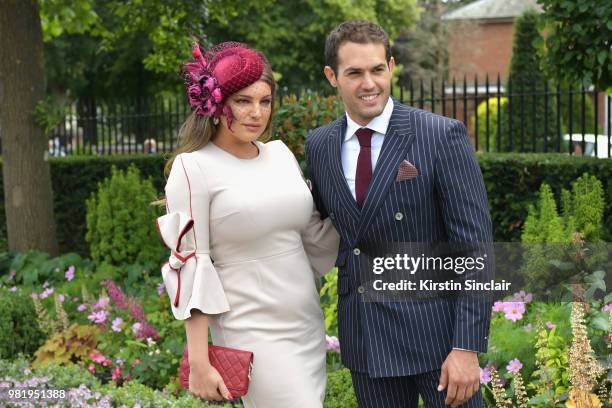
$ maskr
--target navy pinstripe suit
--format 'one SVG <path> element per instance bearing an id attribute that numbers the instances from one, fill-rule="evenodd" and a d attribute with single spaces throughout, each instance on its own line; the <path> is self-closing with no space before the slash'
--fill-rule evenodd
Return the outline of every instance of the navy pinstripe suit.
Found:
<path id="1" fill-rule="evenodd" d="M 486 351 L 491 309 L 490 303 L 468 298 L 438 299 L 426 301 L 394 302 L 364 302 L 359 258 L 368 254 L 359 249 L 390 242 L 488 242 L 492 240 L 491 223 L 484 182 L 464 125 L 458 121 L 406 106 L 394 100 L 394 108 L 363 207 L 359 210 L 346 182 L 341 165 L 341 146 L 346 127 L 346 115 L 311 132 L 306 143 L 307 160 L 315 202 L 322 216 L 331 218 L 341 237 L 340 249 L 336 264 L 338 268 L 338 322 L 343 364 L 355 373 L 365 373 L 371 378 L 410 376 L 438 370 L 453 347 L 481 352 Z M 404 158 L 413 164 L 420 174 L 416 178 L 396 182 L 397 169 Z"/>

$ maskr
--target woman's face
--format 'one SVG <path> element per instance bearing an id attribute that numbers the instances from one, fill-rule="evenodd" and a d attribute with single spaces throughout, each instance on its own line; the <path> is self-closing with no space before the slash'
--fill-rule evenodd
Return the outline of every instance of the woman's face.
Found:
<path id="1" fill-rule="evenodd" d="M 272 97 L 271 88 L 266 82 L 259 80 L 251 85 L 238 91 L 229 97 L 226 102 L 233 114 L 234 118 L 232 125 L 231 131 L 222 133 L 227 133 L 242 142 L 251 142 L 258 139 L 262 134 L 266 128 L 272 112 Z M 228 130 L 227 121 L 227 116 L 221 115 L 221 125 Z"/>

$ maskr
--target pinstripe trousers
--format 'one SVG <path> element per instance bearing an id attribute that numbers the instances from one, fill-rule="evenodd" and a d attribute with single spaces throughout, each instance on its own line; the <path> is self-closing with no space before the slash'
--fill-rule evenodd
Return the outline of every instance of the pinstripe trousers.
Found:
<path id="1" fill-rule="evenodd" d="M 437 408 L 448 407 L 444 403 L 446 396 L 446 390 L 441 392 L 437 391 L 441 370 L 436 370 L 429 372 L 410 376 L 373 378 L 366 373 L 352 371 L 351 376 L 358 402 L 360 408 L 418 408 L 419 394 L 424 401 L 427 408 L 433 407 Z M 484 405 L 481 390 L 459 407 L 463 408 L 482 408 Z"/>

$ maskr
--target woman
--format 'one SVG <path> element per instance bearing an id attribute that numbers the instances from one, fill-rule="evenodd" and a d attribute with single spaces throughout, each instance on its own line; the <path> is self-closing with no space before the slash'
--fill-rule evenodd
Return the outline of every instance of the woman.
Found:
<path id="1" fill-rule="evenodd" d="M 175 156 L 166 166 L 171 168 L 165 190 L 167 215 L 158 220 L 161 235 L 173 253 L 162 271 L 175 318 L 185 319 L 190 367 L 190 391 L 197 396 L 211 400 L 232 399 L 219 374 L 210 364 L 207 350 L 208 328 L 210 327 L 214 344 L 254 352 L 254 363 L 249 391 L 242 401 L 247 408 L 321 407 L 325 390 L 325 330 L 315 278 L 330 270 L 337 254 L 339 238 L 329 220 L 322 221 L 314 208 L 311 195 L 293 155 L 281 141 L 263 143 L 257 140 L 270 133 L 275 87 L 271 67 L 261 54 L 238 43 L 224 43 L 202 55 L 198 46 L 194 46 L 194 60 L 185 65 L 189 101 L 194 110 L 181 129 L 181 141 Z"/>

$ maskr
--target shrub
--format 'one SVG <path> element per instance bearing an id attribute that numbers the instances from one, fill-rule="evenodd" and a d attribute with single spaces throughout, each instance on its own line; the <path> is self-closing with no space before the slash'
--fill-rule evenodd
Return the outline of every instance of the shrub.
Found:
<path id="1" fill-rule="evenodd" d="M 348 369 L 344 368 L 334 372 L 328 373 L 327 378 L 327 384 L 324 408 L 348 408 L 357 407 L 357 401 L 354 392 L 350 372 Z"/>
<path id="2" fill-rule="evenodd" d="M 90 246 L 91 255 L 96 264 L 108 264 L 118 266 L 135 263 L 156 263 L 161 259 L 163 249 L 156 230 L 154 222 L 158 212 L 150 203 L 155 200 L 156 194 L 151 179 L 142 180 L 138 169 L 131 165 L 126 172 L 120 171 L 113 167 L 111 171 L 111 178 L 106 180 L 99 184 L 97 193 L 92 195 L 87 202 L 87 233 L 85 237 Z"/>
<path id="3" fill-rule="evenodd" d="M 539 199 L 536 206 L 530 205 L 521 240 L 528 244 L 525 255 L 526 263 L 521 270 L 530 289 L 542 289 L 549 288 L 579 272 L 575 267 L 566 267 L 562 264 L 584 258 L 582 254 L 584 241 L 597 243 L 601 241 L 603 216 L 605 206 L 602 183 L 595 177 L 585 173 L 572 184 L 572 193 L 564 189 L 561 191 L 562 215 L 558 214 L 555 198 L 550 187 L 545 183 L 541 186 Z M 598 265 L 607 258 L 601 248 L 592 247 L 592 254 L 584 261 L 587 267 Z"/>
<path id="4" fill-rule="evenodd" d="M 337 288 L 337 268 L 333 268 L 330 272 L 325 275 L 323 285 L 320 292 L 321 298 L 321 306 L 323 310 L 325 320 L 326 332 L 336 335 L 338 330 L 337 321 L 337 303 L 338 299 Z"/>
<path id="5" fill-rule="evenodd" d="M 32 365 L 34 367 L 38 367 L 52 363 L 59 365 L 84 361 L 88 358 L 90 352 L 95 349 L 98 341 L 97 337 L 99 333 L 99 329 L 94 326 L 85 326 L 73 324 L 66 330 L 56 333 L 41 346 L 35 353 L 36 358 Z"/>
<path id="6" fill-rule="evenodd" d="M 498 98 L 496 97 L 492 97 L 487 100 L 482 101 L 477 108 L 477 118 L 478 124 L 477 127 L 473 116 L 471 119 L 471 128 L 474 129 L 474 136 L 478 135 L 478 143 L 479 151 L 487 151 L 492 152 L 503 151 L 503 146 L 499 145 L 501 141 L 499 136 L 498 125 L 499 120 L 498 109 L 501 114 L 503 108 L 508 102 L 508 97 L 502 97 Z M 488 125 L 489 132 L 488 151 L 487 148 L 487 104 L 488 108 L 489 126 Z"/>
<path id="7" fill-rule="evenodd" d="M 44 341 L 44 335 L 39 328 L 35 316 L 35 311 L 31 299 L 20 291 L 12 292 L 4 288 L 0 288 L 0 358 L 12 358 L 19 353 L 30 355 L 35 352 Z"/>
<path id="8" fill-rule="evenodd" d="M 342 103 L 339 97 L 335 96 L 324 97 L 312 92 L 308 92 L 300 96 L 299 101 L 295 95 L 287 96 L 283 97 L 282 104 L 275 114 L 274 125 L 275 134 L 274 138 L 282 140 L 296 156 L 297 160 L 303 165 L 305 158 L 305 152 L 304 148 L 306 137 L 309 131 L 315 128 L 326 124 L 334 120 L 343 113 Z"/>

